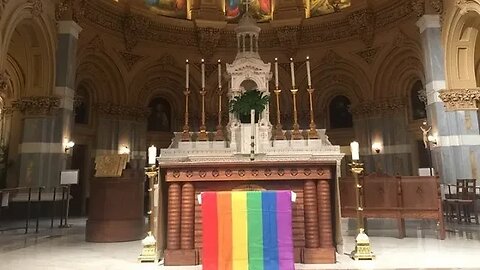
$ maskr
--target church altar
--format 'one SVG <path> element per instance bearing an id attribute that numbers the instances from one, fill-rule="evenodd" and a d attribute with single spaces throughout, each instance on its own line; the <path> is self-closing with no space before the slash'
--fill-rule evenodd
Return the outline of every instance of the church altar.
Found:
<path id="1" fill-rule="evenodd" d="M 184 131 L 176 133 L 169 148 L 160 150 L 160 155 L 157 159 L 159 166 L 161 183 L 157 198 L 159 221 L 166 218 L 166 231 L 162 222 L 157 222 L 158 253 L 164 255 L 165 265 L 197 265 L 202 263 L 202 207 L 196 199 L 202 192 L 219 192 L 263 190 L 280 191 L 292 191 L 296 193 L 296 202 L 292 204 L 292 225 L 294 260 L 298 263 L 335 263 L 335 253 L 337 248 L 341 252 L 342 239 L 340 227 L 338 178 L 340 173 L 340 164 L 344 155 L 340 151 L 340 147 L 330 143 L 324 129 L 316 129 L 313 119 L 313 105 L 310 104 L 311 121 L 309 130 L 300 130 L 297 121 L 297 113 L 295 95 L 297 91 L 293 74 L 294 63 L 291 58 L 292 78 L 292 93 L 294 101 L 294 120 L 293 131 L 283 131 L 279 119 L 280 109 L 277 101 L 277 124 L 274 129 L 270 122 L 269 105 L 259 115 L 258 122 L 253 121 L 253 113 L 251 123 L 242 123 L 237 115 L 230 111 L 228 124 L 223 129 L 220 116 L 216 133 L 206 131 L 204 105 L 205 101 L 204 64 L 202 59 L 202 121 L 199 132 L 190 132 L 188 121 L 188 59 L 186 65 L 186 106 Z M 226 73 L 224 77 L 228 79 L 228 95 L 229 101 L 253 88 L 270 97 L 269 82 L 272 77 L 271 64 L 263 62 L 258 53 L 258 37 L 260 29 L 247 11 L 235 29 L 238 43 L 238 52 L 233 64 L 226 64 Z M 275 61 L 275 92 L 278 102 L 278 65 Z M 309 67 L 307 58 L 309 94 L 312 95 Z M 222 77 L 219 59 L 219 91 L 221 88 Z M 222 113 L 220 103 L 218 115 Z"/>

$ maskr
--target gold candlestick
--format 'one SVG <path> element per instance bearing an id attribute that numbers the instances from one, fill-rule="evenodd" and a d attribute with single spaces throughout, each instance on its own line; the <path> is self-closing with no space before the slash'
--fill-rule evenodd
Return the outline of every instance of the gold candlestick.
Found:
<path id="1" fill-rule="evenodd" d="M 185 117 L 184 122 L 183 131 L 181 139 L 183 141 L 190 141 L 191 137 L 190 138 L 189 125 L 189 96 L 190 92 L 188 88 L 186 88 L 185 92 L 184 90 L 185 100 Z"/>
<path id="2" fill-rule="evenodd" d="M 205 95 L 206 93 L 205 88 L 202 88 L 201 92 L 200 90 L 201 98 L 201 110 L 202 108 L 201 122 L 200 131 L 198 135 L 198 140 L 201 141 L 206 141 L 208 140 L 208 136 L 206 132 L 205 115 Z"/>
<path id="3" fill-rule="evenodd" d="M 276 88 L 274 91 L 276 98 L 276 105 L 277 119 L 277 123 L 275 128 L 274 139 L 277 140 L 282 140 L 286 139 L 284 133 L 282 129 L 281 121 L 280 116 L 281 118 L 280 109 L 280 101 L 279 96 L 281 92 L 281 89 Z"/>
<path id="4" fill-rule="evenodd" d="M 149 180 L 149 206 L 150 208 L 148 212 L 149 217 L 148 222 L 148 226 L 149 230 L 146 237 L 142 241 L 143 248 L 141 253 L 137 259 L 141 262 L 154 262 L 158 261 L 156 241 L 156 237 L 155 222 L 156 213 L 154 203 L 155 186 L 158 175 L 158 168 L 154 165 L 149 166 L 145 168 L 145 173 Z"/>
<path id="5" fill-rule="evenodd" d="M 356 237 L 356 242 L 355 249 L 351 253 L 351 257 L 355 260 L 372 260 L 376 257 L 371 250 L 370 242 L 368 236 L 365 232 L 363 221 L 363 187 L 359 181 L 358 175 L 362 173 L 364 169 L 363 167 L 363 163 L 354 160 L 349 164 L 351 167 L 351 171 L 353 174 L 355 180 L 355 184 L 357 209 L 357 225 L 358 233 Z"/>
<path id="6" fill-rule="evenodd" d="M 217 141 L 223 141 L 225 140 L 223 132 L 222 119 L 222 99 L 221 90 L 222 90 L 219 86 L 219 92 L 218 99 L 219 97 L 218 108 L 218 124 L 216 128 L 217 129 L 215 135 L 214 140 Z"/>
<path id="7" fill-rule="evenodd" d="M 293 99 L 294 115 L 294 121 L 292 135 L 292 139 L 296 140 L 301 139 L 303 139 L 303 137 L 299 129 L 298 119 L 297 114 L 296 95 L 296 94 L 298 91 L 298 89 L 294 89 L 296 88 L 290 90 L 292 94 Z"/>
<path id="8" fill-rule="evenodd" d="M 310 112 L 310 122 L 309 126 L 310 128 L 308 132 L 308 138 L 311 139 L 318 139 L 319 137 L 316 129 L 316 125 L 314 120 L 313 101 L 312 95 L 313 95 L 314 90 L 310 85 L 309 88 L 307 90 L 309 94 Z"/>

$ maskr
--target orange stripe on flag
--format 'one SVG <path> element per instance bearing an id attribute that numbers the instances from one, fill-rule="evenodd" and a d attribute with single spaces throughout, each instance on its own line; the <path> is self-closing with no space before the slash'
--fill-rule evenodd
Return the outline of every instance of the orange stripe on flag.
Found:
<path id="1" fill-rule="evenodd" d="M 217 204 L 218 226 L 218 239 L 219 243 L 218 248 L 218 263 L 219 269 L 226 270 L 232 270 L 232 215 L 231 196 L 231 192 L 218 192 L 217 195 Z"/>

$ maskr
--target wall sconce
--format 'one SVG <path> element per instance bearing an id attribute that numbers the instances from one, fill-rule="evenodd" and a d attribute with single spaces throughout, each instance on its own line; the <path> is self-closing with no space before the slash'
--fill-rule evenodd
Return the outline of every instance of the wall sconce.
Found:
<path id="1" fill-rule="evenodd" d="M 376 142 L 372 144 L 372 149 L 375 153 L 379 154 L 381 150 L 382 147 L 381 143 L 377 142 Z"/>
<path id="2" fill-rule="evenodd" d="M 72 141 L 68 141 L 65 146 L 65 153 L 68 153 L 70 149 L 72 149 L 74 147 L 75 143 Z"/>
<path id="3" fill-rule="evenodd" d="M 433 146 L 436 146 L 437 144 L 437 137 L 433 135 L 428 135 L 428 136 L 427 138 L 430 143 L 432 143 Z"/>
<path id="4" fill-rule="evenodd" d="M 119 154 L 130 154 L 130 150 L 128 146 L 126 145 L 122 145 L 119 150 Z"/>

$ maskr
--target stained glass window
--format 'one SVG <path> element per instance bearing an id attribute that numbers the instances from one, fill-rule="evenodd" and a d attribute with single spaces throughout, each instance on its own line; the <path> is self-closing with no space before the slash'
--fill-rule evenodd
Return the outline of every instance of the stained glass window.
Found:
<path id="1" fill-rule="evenodd" d="M 271 19 L 272 7 L 271 0 L 251 0 L 249 7 L 249 12 L 253 18 L 260 22 L 267 21 Z M 225 0 L 225 14 L 228 21 L 237 22 L 245 12 L 245 1 L 239 0 Z"/>

